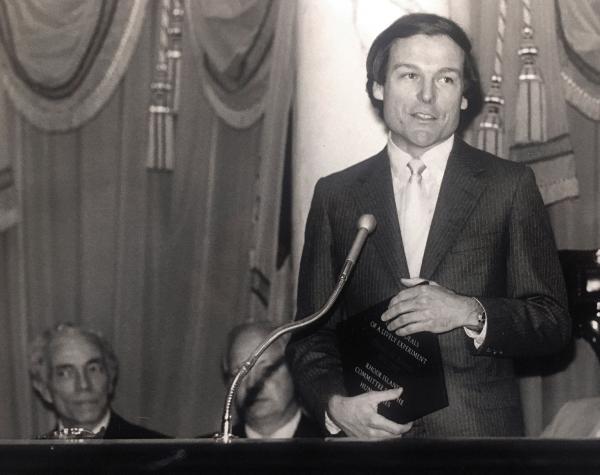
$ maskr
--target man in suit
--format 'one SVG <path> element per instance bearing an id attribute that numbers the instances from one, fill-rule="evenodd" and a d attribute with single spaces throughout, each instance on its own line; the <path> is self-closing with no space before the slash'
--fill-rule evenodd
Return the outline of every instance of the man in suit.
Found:
<path id="1" fill-rule="evenodd" d="M 396 21 L 376 38 L 367 57 L 367 92 L 389 131 L 387 147 L 377 155 L 317 182 L 307 222 L 298 283 L 298 319 L 315 311 L 326 301 L 354 238 L 358 217 L 367 212 L 376 216 L 378 226 L 367 241 L 352 276 L 329 318 L 291 340 L 287 350 L 294 380 L 304 403 L 329 431 L 359 437 L 519 436 L 523 433 L 521 406 L 512 358 L 549 354 L 561 348 L 571 337 L 564 285 L 551 229 L 532 171 L 523 165 L 503 160 L 467 145 L 454 133 L 480 91 L 469 39 L 460 27 L 448 19 L 429 14 L 410 14 Z M 393 296 L 381 318 L 389 331 L 404 337 L 425 331 L 438 335 L 450 405 L 406 425 L 394 422 L 377 413 L 378 403 L 399 398 L 403 388 L 368 392 L 350 398 L 344 386 L 337 326 L 351 316 Z M 428 280 L 432 285 L 415 285 L 415 278 Z"/>
<path id="2" fill-rule="evenodd" d="M 42 437 L 47 438 L 76 437 L 114 439 L 134 439 L 165 438 L 162 434 L 128 422 L 111 409 L 110 404 L 114 394 L 118 373 L 118 361 L 109 343 L 101 336 L 91 331 L 69 323 L 56 326 L 46 331 L 35 340 L 30 347 L 29 360 L 32 385 L 44 404 L 54 412 L 57 422 L 55 429 Z"/>
<path id="3" fill-rule="evenodd" d="M 317 424 L 302 411 L 297 401 L 293 383 L 284 355 L 285 344 L 281 339 L 275 341 L 261 356 L 254 367 L 242 382 L 237 393 L 236 406 L 240 420 L 232 429 L 233 436 L 249 438 L 279 438 L 318 437 L 322 434 Z M 229 383 L 245 361 L 258 346 L 276 327 L 265 320 L 237 325 L 229 332 L 227 348 L 223 360 L 223 375 Z"/>

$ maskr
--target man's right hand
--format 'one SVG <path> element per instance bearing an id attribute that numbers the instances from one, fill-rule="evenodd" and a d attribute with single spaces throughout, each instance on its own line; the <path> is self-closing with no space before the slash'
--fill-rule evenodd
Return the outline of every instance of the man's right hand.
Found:
<path id="1" fill-rule="evenodd" d="M 329 400 L 328 407 L 328 415 L 348 436 L 362 438 L 386 438 L 400 436 L 412 428 L 412 422 L 407 424 L 398 424 L 377 413 L 378 403 L 396 399 L 402 394 L 403 388 L 398 388 L 383 391 L 372 391 L 357 396 L 347 397 L 336 395 Z"/>

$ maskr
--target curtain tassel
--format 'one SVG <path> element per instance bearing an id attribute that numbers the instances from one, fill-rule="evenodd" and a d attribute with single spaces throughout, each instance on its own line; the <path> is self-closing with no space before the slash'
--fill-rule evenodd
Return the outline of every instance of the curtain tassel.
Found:
<path id="1" fill-rule="evenodd" d="M 177 114 L 179 110 L 181 91 L 181 73 L 183 22 L 184 11 L 180 0 L 174 0 L 172 3 L 172 9 L 170 15 L 171 20 L 167 33 L 170 45 L 166 55 L 167 57 L 167 71 L 168 81 L 171 86 L 170 106 L 172 114 Z"/>
<path id="2" fill-rule="evenodd" d="M 547 138 L 546 97 L 545 85 L 539 69 L 535 63 L 538 50 L 533 41 L 533 29 L 527 25 L 523 30 L 523 37 L 524 41 L 518 52 L 523 64 L 519 76 L 516 108 L 515 143 L 521 144 L 528 143 L 545 142 Z"/>
<path id="3" fill-rule="evenodd" d="M 180 102 L 181 77 L 182 25 L 184 12 L 181 0 L 162 0 L 158 56 L 155 80 L 151 85 L 152 101 L 149 110 L 149 133 L 147 167 L 154 170 L 172 171 L 175 159 L 175 131 L 176 119 Z"/>
<path id="4" fill-rule="evenodd" d="M 168 108 L 161 106 L 150 106 L 149 137 L 149 149 L 147 166 L 152 169 L 159 170 L 173 170 L 174 156 L 174 117 Z"/>
<path id="5" fill-rule="evenodd" d="M 500 86 L 502 80 L 500 76 L 494 75 L 492 78 L 492 84 L 490 92 L 485 98 L 485 113 L 482 120 L 479 125 L 478 136 L 478 148 L 485 151 L 501 157 L 503 156 L 503 142 L 504 130 L 502 118 L 502 108 L 505 103 L 500 91 Z"/>
<path id="6" fill-rule="evenodd" d="M 149 110 L 150 114 L 149 121 L 149 128 L 148 157 L 147 166 L 152 169 L 159 170 L 172 170 L 174 161 L 174 134 L 175 130 L 174 125 L 174 116 L 167 100 L 171 90 L 171 85 L 163 81 L 158 81 L 150 85 L 155 99 Z"/>

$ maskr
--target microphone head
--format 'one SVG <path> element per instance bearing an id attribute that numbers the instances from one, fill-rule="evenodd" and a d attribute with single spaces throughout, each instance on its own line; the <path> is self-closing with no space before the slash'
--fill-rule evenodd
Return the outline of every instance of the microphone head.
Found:
<path id="1" fill-rule="evenodd" d="M 375 218 L 372 214 L 363 214 L 358 220 L 357 225 L 358 229 L 365 228 L 369 234 L 372 233 L 376 226 L 377 222 Z"/>

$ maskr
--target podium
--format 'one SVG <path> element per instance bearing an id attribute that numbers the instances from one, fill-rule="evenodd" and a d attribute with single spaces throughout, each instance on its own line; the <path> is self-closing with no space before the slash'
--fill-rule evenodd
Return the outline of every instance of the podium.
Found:
<path id="1" fill-rule="evenodd" d="M 7 474 L 199 474 L 386 474 L 518 474 L 522 473 L 543 475 L 562 474 L 600 474 L 600 440 L 587 439 L 577 440 L 519 438 L 471 439 L 401 439 L 374 441 L 364 441 L 353 439 L 332 438 L 324 440 L 312 439 L 300 439 L 271 441 L 233 440 L 229 445 L 204 439 L 117 441 L 88 440 L 84 441 L 0 441 L 0 474 Z"/>

